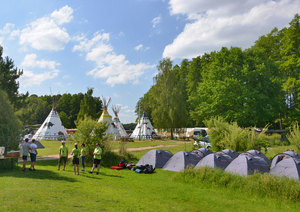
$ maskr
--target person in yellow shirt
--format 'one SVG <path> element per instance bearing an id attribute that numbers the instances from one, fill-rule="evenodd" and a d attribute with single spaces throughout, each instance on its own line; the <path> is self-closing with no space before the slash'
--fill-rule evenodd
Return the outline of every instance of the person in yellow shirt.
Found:
<path id="1" fill-rule="evenodd" d="M 85 163 L 85 158 L 87 154 L 86 150 L 85 145 L 83 142 L 81 145 L 81 158 L 82 170 L 80 171 L 84 172 L 85 170 L 85 164 L 84 161 Z"/>
<path id="2" fill-rule="evenodd" d="M 103 152 L 99 144 L 100 143 L 96 143 L 96 147 L 93 154 L 94 156 L 93 165 L 92 170 L 88 173 L 91 174 L 92 174 L 95 168 L 97 167 L 97 174 L 96 172 L 97 176 L 99 174 L 100 164 L 102 157 L 102 152 Z"/>
<path id="3" fill-rule="evenodd" d="M 62 141 L 62 145 L 59 149 L 59 157 L 58 170 L 60 170 L 61 163 L 63 160 L 64 164 L 63 171 L 65 170 L 66 164 L 68 157 L 68 149 L 66 145 L 65 146 L 65 141 Z"/>
<path id="4" fill-rule="evenodd" d="M 79 163 L 80 149 L 79 151 L 78 146 L 76 142 L 74 145 L 75 148 L 72 150 L 71 154 L 73 157 L 72 161 L 74 168 L 74 173 L 76 176 L 76 169 L 77 171 L 78 176 L 79 174 Z"/>

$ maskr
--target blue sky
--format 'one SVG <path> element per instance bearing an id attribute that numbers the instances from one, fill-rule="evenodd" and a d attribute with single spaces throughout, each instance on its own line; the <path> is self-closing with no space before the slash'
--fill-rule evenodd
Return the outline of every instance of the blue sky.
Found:
<path id="1" fill-rule="evenodd" d="M 87 88 L 94 88 L 94 96 L 112 97 L 112 104 L 118 104 L 122 106 L 119 117 L 123 123 L 133 122 L 136 118 L 134 111 L 137 100 L 145 94 L 153 83 L 153 77 L 157 71 L 156 66 L 163 57 L 170 57 L 175 64 L 180 62 L 184 57 L 189 59 L 207 52 L 218 50 L 223 46 L 238 46 L 242 48 L 249 48 L 258 37 L 269 32 L 275 27 L 281 28 L 287 26 L 295 14 L 300 12 L 300 1 L 296 0 L 227 0 L 168 0 L 75 0 L 69 1 L 59 0 L 18 0 L 2 1 L 0 11 L 0 44 L 4 49 L 4 54 L 13 59 L 17 67 L 23 69 L 24 73 L 20 80 L 20 91 L 39 95 L 50 94 L 50 87 L 53 94 L 73 93 L 86 92 Z"/>

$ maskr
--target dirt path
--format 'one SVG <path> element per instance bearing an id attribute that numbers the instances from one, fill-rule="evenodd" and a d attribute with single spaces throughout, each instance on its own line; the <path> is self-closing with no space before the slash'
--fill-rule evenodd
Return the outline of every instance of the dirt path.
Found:
<path id="1" fill-rule="evenodd" d="M 170 145 L 157 145 L 141 147 L 131 148 L 127 148 L 127 150 L 128 152 L 139 151 L 151 149 L 155 149 L 163 147 L 172 147 L 180 145 L 181 144 L 174 144 Z M 37 157 L 37 161 L 48 160 L 58 160 L 59 157 L 57 153 L 56 155 L 49 155 L 39 156 Z M 114 149 L 113 151 L 112 149 L 112 152 L 116 152 L 120 151 L 118 149 Z M 69 154 L 68 158 L 69 158 L 73 157 Z M 19 162 L 22 162 L 22 159 L 19 159 Z M 30 157 L 28 157 L 28 161 L 30 161 Z"/>
<path id="2" fill-rule="evenodd" d="M 172 147 L 177 146 L 180 144 L 175 145 L 177 144 L 174 144 L 170 145 L 160 145 L 148 146 L 144 147 L 130 148 L 125 149 L 129 152 L 135 151 L 139 151 L 157 148 L 166 147 Z M 112 149 L 112 152 L 116 152 L 120 151 L 118 149 L 114 149 L 113 151 Z"/>

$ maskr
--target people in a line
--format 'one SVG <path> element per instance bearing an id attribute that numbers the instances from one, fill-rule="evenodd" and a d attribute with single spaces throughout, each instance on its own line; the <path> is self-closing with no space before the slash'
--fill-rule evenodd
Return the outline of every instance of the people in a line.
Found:
<path id="1" fill-rule="evenodd" d="M 30 145 L 29 149 L 30 151 L 31 165 L 29 169 L 31 171 L 36 171 L 35 167 L 34 166 L 36 161 L 36 157 L 38 153 L 37 150 L 37 145 L 35 143 L 35 139 L 32 139 L 32 143 Z"/>
<path id="2" fill-rule="evenodd" d="M 28 142 L 29 140 L 30 139 L 26 138 L 23 143 L 22 142 L 19 146 L 20 149 L 21 147 L 21 152 L 23 161 L 23 165 L 22 170 L 24 173 L 26 169 L 26 165 L 29 152 L 30 144 Z"/>
<path id="3" fill-rule="evenodd" d="M 78 176 L 79 174 L 79 163 L 80 149 L 79 151 L 78 146 L 76 142 L 74 145 L 75 148 L 72 150 L 71 154 L 73 157 L 72 161 L 74 168 L 74 173 L 76 176 L 76 169 L 77 171 Z"/>
<path id="4" fill-rule="evenodd" d="M 100 143 L 96 143 L 96 147 L 93 154 L 94 156 L 93 165 L 92 170 L 88 173 L 91 174 L 92 174 L 95 168 L 97 167 L 97 175 L 99 174 L 100 166 L 100 164 L 102 156 L 102 150 L 99 144 Z"/>
<path id="5" fill-rule="evenodd" d="M 60 170 L 61 163 L 63 160 L 64 165 L 63 163 L 63 172 L 65 169 L 68 157 L 68 149 L 66 145 L 65 146 L 65 141 L 60 142 L 62 143 L 62 145 L 59 149 L 59 159 L 58 166 L 58 170 Z"/>
<path id="6" fill-rule="evenodd" d="M 83 142 L 81 145 L 81 158 L 82 170 L 80 171 L 84 172 L 85 170 L 85 164 L 84 161 L 85 163 L 85 158 L 87 154 L 86 150 L 85 145 Z"/>

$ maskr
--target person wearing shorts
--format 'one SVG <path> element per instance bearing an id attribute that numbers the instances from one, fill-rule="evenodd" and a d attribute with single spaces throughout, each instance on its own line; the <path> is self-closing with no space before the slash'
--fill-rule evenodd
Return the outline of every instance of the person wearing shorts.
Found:
<path id="1" fill-rule="evenodd" d="M 22 149 L 21 150 L 23 162 L 23 166 L 22 170 L 24 173 L 26 169 L 26 165 L 29 152 L 30 144 L 28 142 L 28 138 L 26 138 L 23 143 L 18 146 Z"/>
<path id="2" fill-rule="evenodd" d="M 38 153 L 37 150 L 37 145 L 35 143 L 35 139 L 32 139 L 32 144 L 31 144 L 29 149 L 30 149 L 31 166 L 29 169 L 31 171 L 36 171 L 36 169 L 34 167 L 36 161 L 36 157 Z"/>
<path id="3" fill-rule="evenodd" d="M 85 170 L 85 158 L 87 154 L 86 150 L 85 145 L 83 142 L 81 145 L 81 154 L 80 159 L 81 157 L 82 170 L 80 171 L 84 172 Z"/>
<path id="4" fill-rule="evenodd" d="M 59 149 L 59 157 L 58 170 L 60 170 L 61 163 L 62 161 L 64 163 L 63 172 L 65 169 L 68 157 L 68 149 L 66 145 L 65 146 L 65 141 L 62 141 L 62 145 Z"/>
<path id="5" fill-rule="evenodd" d="M 72 150 L 71 154 L 73 157 L 72 161 L 74 168 L 74 173 L 76 176 L 76 169 L 77 171 L 78 176 L 79 174 L 79 163 L 80 149 L 79 151 L 78 146 L 76 142 L 74 145 L 75 148 Z"/>
<path id="6" fill-rule="evenodd" d="M 95 168 L 97 167 L 97 175 L 99 174 L 100 164 L 102 156 L 102 150 L 99 144 L 100 143 L 96 143 L 96 147 L 93 154 L 94 156 L 93 165 L 92 170 L 88 173 L 91 174 L 92 174 Z"/>

